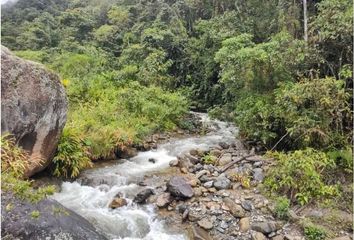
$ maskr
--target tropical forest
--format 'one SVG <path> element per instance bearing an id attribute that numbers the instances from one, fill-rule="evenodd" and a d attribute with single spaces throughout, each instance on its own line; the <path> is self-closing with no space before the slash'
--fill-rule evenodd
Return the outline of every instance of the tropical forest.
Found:
<path id="1" fill-rule="evenodd" d="M 349 0 L 1 0 L 1 238 L 7 240 L 283 240 L 353 240 L 353 2 Z"/>

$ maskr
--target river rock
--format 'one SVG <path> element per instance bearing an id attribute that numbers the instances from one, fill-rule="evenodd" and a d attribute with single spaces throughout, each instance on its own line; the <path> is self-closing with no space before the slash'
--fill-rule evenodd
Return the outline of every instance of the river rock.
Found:
<path id="1" fill-rule="evenodd" d="M 158 196 L 156 201 L 156 205 L 160 208 L 166 207 L 171 201 L 172 200 L 171 197 L 170 193 L 166 192 L 167 193 L 163 193 Z"/>
<path id="2" fill-rule="evenodd" d="M 219 176 L 216 181 L 215 181 L 213 185 L 214 185 L 214 187 L 218 190 L 226 189 L 230 188 L 231 182 L 229 179 L 224 176 Z"/>
<path id="3" fill-rule="evenodd" d="M 231 198 L 226 197 L 223 201 L 224 201 L 225 205 L 229 208 L 232 215 L 237 218 L 241 218 L 245 217 L 245 212 L 241 206 L 237 204 Z"/>
<path id="4" fill-rule="evenodd" d="M 178 166 L 179 162 L 179 160 L 177 159 L 173 159 L 175 160 L 171 160 L 169 163 L 170 166 L 173 167 Z"/>
<path id="5" fill-rule="evenodd" d="M 201 228 L 196 226 L 192 226 L 189 231 L 189 238 L 195 240 L 212 240 L 208 232 Z"/>
<path id="6" fill-rule="evenodd" d="M 227 153 L 223 154 L 219 160 L 219 165 L 222 166 L 223 166 L 231 162 L 232 160 L 232 155 L 230 153 Z"/>
<path id="7" fill-rule="evenodd" d="M 154 194 L 153 190 L 148 188 L 146 189 L 145 189 L 141 191 L 134 197 L 133 201 L 137 203 L 145 203 L 148 198 L 153 194 Z"/>
<path id="8" fill-rule="evenodd" d="M 196 174 L 196 178 L 198 178 L 198 179 L 202 176 L 207 174 L 211 174 L 210 173 L 208 170 L 204 170 L 204 169 L 200 171 Z"/>
<path id="9" fill-rule="evenodd" d="M 127 158 L 131 158 L 137 155 L 138 153 L 137 149 L 132 147 L 127 147 L 123 149 L 117 149 L 115 153 L 116 157 L 119 158 L 125 159 Z"/>
<path id="10" fill-rule="evenodd" d="M 245 218 L 241 218 L 239 222 L 239 227 L 241 232 L 247 232 L 250 228 L 250 218 L 246 217 Z"/>
<path id="11" fill-rule="evenodd" d="M 213 228 L 213 222 L 212 222 L 206 218 L 204 218 L 202 219 L 197 222 L 199 226 L 203 228 L 204 229 L 209 230 Z"/>
<path id="12" fill-rule="evenodd" d="M 149 158 L 148 161 L 152 163 L 156 163 L 157 160 L 154 158 Z"/>
<path id="13" fill-rule="evenodd" d="M 252 236 L 252 240 L 266 240 L 267 239 L 263 234 L 259 232 L 255 232 Z"/>
<path id="14" fill-rule="evenodd" d="M 224 149 L 227 149 L 231 146 L 229 144 L 224 142 L 220 142 L 219 145 L 221 147 Z"/>
<path id="15" fill-rule="evenodd" d="M 217 149 L 212 149 L 214 150 L 211 150 L 209 154 L 212 156 L 218 157 L 223 153 L 221 151 Z"/>
<path id="16" fill-rule="evenodd" d="M 252 223 L 251 228 L 252 230 L 266 234 L 277 231 L 280 227 L 277 223 L 272 221 L 267 221 L 269 222 L 256 222 Z"/>
<path id="17" fill-rule="evenodd" d="M 213 180 L 210 181 L 206 182 L 202 185 L 206 188 L 210 188 L 213 187 Z"/>
<path id="18" fill-rule="evenodd" d="M 20 146 L 29 152 L 30 156 L 29 163 L 25 170 L 25 175 L 30 176 L 46 168 L 50 163 L 54 156 L 61 133 L 66 121 L 67 108 L 68 104 L 64 88 L 60 82 L 58 75 L 46 69 L 43 65 L 17 57 L 13 54 L 5 47 L 1 46 L 1 130 L 2 134 L 9 133 L 13 135 Z"/>
<path id="19" fill-rule="evenodd" d="M 106 240 L 107 238 L 95 230 L 97 229 L 85 219 L 74 212 L 68 209 L 53 199 L 44 199 L 36 203 L 32 203 L 22 200 L 21 200 L 9 193 L 2 192 L 1 201 L 1 234 L 2 239 L 53 239 L 98 240 Z M 31 213 L 38 210 L 39 214 L 38 217 L 32 217 Z M 8 206 L 11 204 L 11 210 L 6 210 L 6 206 Z"/>
<path id="20" fill-rule="evenodd" d="M 254 168 L 253 171 L 253 179 L 257 181 L 262 182 L 264 178 L 263 169 L 261 168 Z"/>
<path id="21" fill-rule="evenodd" d="M 252 210 L 252 205 L 251 201 L 247 200 L 244 201 L 243 202 L 242 200 L 241 205 L 245 210 L 250 211 Z"/>
<path id="22" fill-rule="evenodd" d="M 126 200 L 127 199 L 121 198 L 114 198 L 112 202 L 110 203 L 109 207 L 113 209 L 119 208 L 128 204 Z"/>
<path id="23" fill-rule="evenodd" d="M 187 180 L 183 177 L 179 176 L 175 176 L 171 178 L 167 184 L 167 190 L 174 196 L 180 198 L 189 198 L 193 197 L 194 194 L 193 189 L 187 182 Z"/>

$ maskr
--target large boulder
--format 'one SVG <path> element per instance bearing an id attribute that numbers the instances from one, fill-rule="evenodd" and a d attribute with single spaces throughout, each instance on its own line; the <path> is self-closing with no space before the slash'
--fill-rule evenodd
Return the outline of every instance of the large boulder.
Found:
<path id="1" fill-rule="evenodd" d="M 85 219 L 74 212 L 66 208 L 55 200 L 49 199 L 44 199 L 37 203 L 32 203 L 22 200 L 20 200 L 9 193 L 2 192 L 1 201 L 1 235 L 3 239 L 17 239 L 22 240 L 29 239 L 34 240 L 53 239 L 98 240 L 106 240 L 107 238 L 96 230 L 94 226 Z"/>
<path id="2" fill-rule="evenodd" d="M 193 189 L 190 184 L 189 185 L 187 181 L 184 177 L 178 176 L 173 176 L 167 184 L 167 189 L 171 194 L 172 195 L 178 198 L 189 198 L 193 197 L 194 194 Z"/>
<path id="3" fill-rule="evenodd" d="M 16 57 L 6 48 L 1 45 L 1 112 L 2 116 L 1 123 L 1 129 L 3 134 L 8 132 L 14 136 L 18 144 L 30 153 L 30 163 L 26 171 L 26 176 L 30 176 L 42 170 L 48 166 L 54 156 L 61 133 L 66 121 L 67 106 L 68 104 L 64 88 L 59 79 L 58 75 L 46 69 L 43 65 Z"/>

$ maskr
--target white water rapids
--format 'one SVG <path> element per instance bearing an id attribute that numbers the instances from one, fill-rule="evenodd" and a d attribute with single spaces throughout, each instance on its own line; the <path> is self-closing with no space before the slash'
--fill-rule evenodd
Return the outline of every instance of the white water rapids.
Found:
<path id="1" fill-rule="evenodd" d="M 145 174 L 162 170 L 168 167 L 171 160 L 176 159 L 177 156 L 192 149 L 207 149 L 221 142 L 230 143 L 234 141 L 237 130 L 234 126 L 224 122 L 209 119 L 206 114 L 196 113 L 200 116 L 204 125 L 211 129 L 206 135 L 181 139 L 172 139 L 167 143 L 159 145 L 157 149 L 139 153 L 136 157 L 123 161 L 119 161 L 115 164 L 100 168 L 92 169 L 86 171 L 82 174 L 87 179 L 92 179 L 91 183 L 80 184 L 80 180 L 73 182 L 63 182 L 61 192 L 55 194 L 53 198 L 68 208 L 74 211 L 82 216 L 92 223 L 96 228 L 110 239 L 138 239 L 151 240 L 156 239 L 171 240 L 188 239 L 183 233 L 175 235 L 171 233 L 164 227 L 164 223 L 158 219 L 153 205 L 137 205 L 131 201 L 141 188 L 138 184 Z M 121 193 L 123 197 L 127 198 L 128 205 L 114 210 L 108 207 L 110 203 L 117 193 Z M 156 163 L 152 163 L 147 160 L 150 158 L 156 159 Z"/>

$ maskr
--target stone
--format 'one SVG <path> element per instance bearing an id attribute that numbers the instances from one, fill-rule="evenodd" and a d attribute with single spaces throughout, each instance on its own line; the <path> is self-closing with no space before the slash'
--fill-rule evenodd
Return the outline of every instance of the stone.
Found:
<path id="1" fill-rule="evenodd" d="M 145 189 L 141 191 L 134 197 L 133 201 L 137 203 L 145 203 L 148 198 L 152 195 L 154 194 L 153 190 L 149 188 Z"/>
<path id="2" fill-rule="evenodd" d="M 180 176 L 173 176 L 169 181 L 167 184 L 167 190 L 174 196 L 180 198 L 189 198 L 193 197 L 194 193 L 192 188 L 187 182 L 185 178 Z"/>
<path id="3" fill-rule="evenodd" d="M 107 238 L 98 232 L 92 224 L 82 217 L 59 203 L 53 199 L 46 198 L 36 203 L 32 203 L 28 201 L 22 200 L 7 192 L 1 192 L 1 235 L 2 239 L 53 239 L 98 240 L 107 240 Z M 32 218 L 31 213 L 34 211 L 38 211 L 40 215 L 36 218 Z M 6 208 L 11 202 L 12 210 L 7 212 Z"/>
<path id="4" fill-rule="evenodd" d="M 172 160 L 169 162 L 169 166 L 174 167 L 178 166 L 179 162 L 178 159 L 173 159 L 175 160 Z"/>
<path id="5" fill-rule="evenodd" d="M 191 149 L 189 152 L 190 155 L 194 156 L 198 156 L 198 150 L 196 149 Z"/>
<path id="6" fill-rule="evenodd" d="M 131 158 L 137 155 L 138 153 L 137 149 L 132 147 L 127 147 L 122 150 L 123 149 L 116 150 L 115 154 L 117 158 L 128 159 L 126 158 Z"/>
<path id="7" fill-rule="evenodd" d="M 269 234 L 269 233 L 277 231 L 280 227 L 276 222 L 270 221 L 266 221 L 268 222 L 256 222 L 252 223 L 251 228 L 253 230 L 259 232 L 261 232 L 265 234 Z"/>
<path id="8" fill-rule="evenodd" d="M 251 201 L 245 200 L 246 201 L 243 201 L 242 200 L 241 205 L 245 210 L 250 211 L 252 210 L 252 205 Z"/>
<path id="9" fill-rule="evenodd" d="M 241 232 L 247 232 L 250 228 L 250 218 L 246 217 L 245 218 L 241 218 L 239 222 L 239 227 Z"/>
<path id="10" fill-rule="evenodd" d="M 5 47 L 1 46 L 1 129 L 2 135 L 9 133 L 14 136 L 17 144 L 30 153 L 29 163 L 26 167 L 24 176 L 29 177 L 41 171 L 51 164 L 53 158 L 63 129 L 66 122 L 68 103 L 64 87 L 61 83 L 58 75 L 46 69 L 43 65 L 17 57 Z"/>
<path id="11" fill-rule="evenodd" d="M 267 239 L 262 233 L 258 232 L 256 232 L 256 233 L 252 235 L 252 240 L 266 240 Z"/>
<path id="12" fill-rule="evenodd" d="M 213 228 L 213 223 L 209 220 L 206 218 L 204 218 L 202 219 L 197 222 L 199 226 L 203 228 L 204 229 L 209 230 Z"/>
<path id="13" fill-rule="evenodd" d="M 295 236 L 288 234 L 286 234 L 285 237 L 286 240 L 305 240 L 305 238 L 300 236 Z"/>
<path id="14" fill-rule="evenodd" d="M 180 169 L 183 174 L 184 172 L 184 174 L 188 173 L 188 169 L 184 167 Z"/>
<path id="15" fill-rule="evenodd" d="M 149 158 L 148 161 L 152 163 L 156 163 L 157 160 L 153 158 Z"/>
<path id="16" fill-rule="evenodd" d="M 172 200 L 171 197 L 170 193 L 166 192 L 167 193 L 163 193 L 158 196 L 156 200 L 156 204 L 159 208 L 163 208 L 167 206 L 168 206 L 168 205 L 171 201 Z"/>
<path id="17" fill-rule="evenodd" d="M 202 216 L 199 212 L 194 209 L 189 209 L 188 216 L 188 220 L 192 222 L 200 220 L 202 217 Z"/>
<path id="18" fill-rule="evenodd" d="M 216 180 L 215 182 L 214 180 L 214 184 L 213 184 L 216 189 L 219 190 L 225 189 L 229 189 L 231 185 L 231 181 L 227 178 L 226 177 L 221 175 L 222 176 L 219 176 Z"/>
<path id="19" fill-rule="evenodd" d="M 209 188 L 213 187 L 213 182 L 215 181 L 209 181 L 207 182 L 206 182 L 202 185 L 206 188 Z"/>
<path id="20" fill-rule="evenodd" d="M 282 235 L 277 235 L 271 238 L 273 240 L 284 240 L 284 236 Z"/>
<path id="21" fill-rule="evenodd" d="M 262 182 L 264 178 L 263 169 L 261 168 L 254 168 L 253 171 L 253 179 L 256 181 Z"/>
<path id="22" fill-rule="evenodd" d="M 232 160 L 232 155 L 230 153 L 226 153 L 222 155 L 218 162 L 219 166 L 223 166 L 231 162 Z"/>
<path id="23" fill-rule="evenodd" d="M 231 146 L 227 143 L 223 142 L 219 142 L 219 146 L 223 148 L 223 149 L 227 149 Z"/>
<path id="24" fill-rule="evenodd" d="M 206 174 L 210 174 L 211 173 L 207 170 L 202 170 L 197 173 L 196 174 L 196 178 L 198 178 L 198 179 L 204 175 Z"/>
<path id="25" fill-rule="evenodd" d="M 201 228 L 196 226 L 192 226 L 189 231 L 189 239 L 198 240 L 212 240 L 212 239 L 207 231 Z"/>
<path id="26" fill-rule="evenodd" d="M 223 153 L 221 151 L 217 149 L 212 149 L 214 150 L 211 150 L 209 154 L 212 156 L 218 157 Z"/>
<path id="27" fill-rule="evenodd" d="M 220 227 L 223 229 L 227 229 L 229 226 L 226 221 L 221 221 L 220 223 Z"/>
<path id="28" fill-rule="evenodd" d="M 342 237 L 337 237 L 332 240 L 350 240 L 352 239 L 348 236 L 340 236 Z"/>
<path id="29" fill-rule="evenodd" d="M 109 205 L 110 208 L 114 209 L 119 208 L 128 204 L 126 200 L 127 199 L 121 198 L 117 197 L 119 198 L 114 198 L 110 204 Z"/>
<path id="30" fill-rule="evenodd" d="M 231 199 L 227 197 L 223 199 L 223 200 L 226 206 L 229 208 L 232 215 L 237 218 L 241 218 L 245 217 L 245 212 L 241 206 L 237 204 Z"/>

